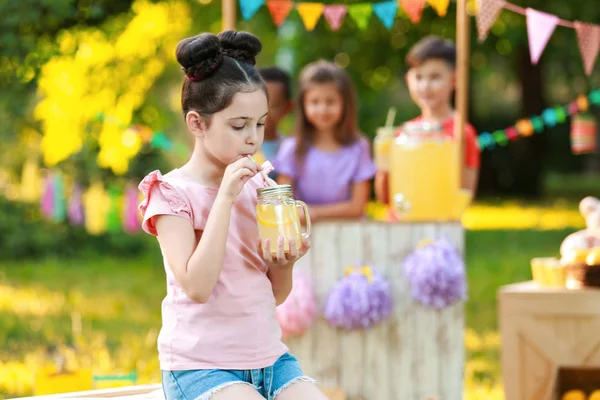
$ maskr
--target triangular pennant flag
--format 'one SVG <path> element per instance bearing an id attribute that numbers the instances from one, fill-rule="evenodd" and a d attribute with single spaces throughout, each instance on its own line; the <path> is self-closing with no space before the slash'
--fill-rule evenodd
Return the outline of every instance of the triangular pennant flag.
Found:
<path id="1" fill-rule="evenodd" d="M 574 26 L 577 34 L 580 52 L 583 60 L 584 68 L 586 75 L 591 75 L 597 57 L 600 50 L 600 25 L 596 25 L 575 21 Z"/>
<path id="2" fill-rule="evenodd" d="M 396 0 L 392 1 L 387 1 L 373 4 L 372 8 L 374 12 L 388 30 L 392 28 L 394 24 L 397 14 L 398 4 Z"/>
<path id="3" fill-rule="evenodd" d="M 449 0 L 427 0 L 430 5 L 436 12 L 440 17 L 444 17 L 447 13 L 447 11 L 449 4 Z"/>
<path id="4" fill-rule="evenodd" d="M 316 25 L 322 13 L 323 13 L 324 5 L 325 4 L 313 2 L 304 2 L 302 3 L 298 3 L 296 7 L 299 14 L 305 26 L 308 31 L 312 31 Z"/>
<path id="5" fill-rule="evenodd" d="M 252 18 L 255 14 L 264 4 L 266 0 L 239 0 L 240 8 L 242 17 L 244 20 L 248 20 Z"/>
<path id="6" fill-rule="evenodd" d="M 480 42 L 484 41 L 493 25 L 500 14 L 505 4 L 505 0 L 478 0 L 478 11 L 476 17 L 476 21 L 478 34 L 478 38 Z"/>
<path id="7" fill-rule="evenodd" d="M 425 6 L 425 0 L 399 0 L 401 4 L 402 8 L 408 16 L 412 23 L 415 24 L 419 23 L 421 18 L 422 13 Z"/>
<path id="8" fill-rule="evenodd" d="M 285 21 L 293 7 L 293 3 L 288 0 L 267 0 L 267 7 L 272 17 L 274 24 L 279 28 Z"/>
<path id="9" fill-rule="evenodd" d="M 347 11 L 347 5 L 327 5 L 323 11 L 323 15 L 333 31 L 337 31 L 340 27 L 345 16 Z"/>
<path id="10" fill-rule="evenodd" d="M 537 64 L 547 44 L 559 21 L 559 18 L 553 15 L 528 8 L 526 10 L 527 26 L 530 54 L 532 64 Z"/>
<path id="11" fill-rule="evenodd" d="M 373 10 L 370 3 L 361 3 L 357 4 L 349 5 L 348 12 L 354 20 L 360 29 L 362 30 L 366 29 L 368 25 L 373 12 Z"/>

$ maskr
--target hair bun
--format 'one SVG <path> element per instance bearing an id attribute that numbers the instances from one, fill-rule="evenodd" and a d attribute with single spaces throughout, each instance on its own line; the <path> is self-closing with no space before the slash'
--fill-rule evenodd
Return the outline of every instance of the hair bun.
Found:
<path id="1" fill-rule="evenodd" d="M 187 77 L 191 80 L 197 81 L 208 77 L 220 66 L 223 60 L 223 55 L 221 51 L 221 43 L 219 39 L 216 35 L 209 33 L 202 33 L 202 34 L 184 39 L 179 42 L 176 51 L 176 57 Z"/>
<path id="2" fill-rule="evenodd" d="M 240 62 L 248 63 L 252 65 L 257 64 L 255 59 L 262 49 L 262 45 L 259 39 L 254 35 L 250 33 L 242 31 L 238 32 L 232 30 L 228 30 L 220 33 L 218 36 L 220 38 L 223 55 L 230 57 Z"/>

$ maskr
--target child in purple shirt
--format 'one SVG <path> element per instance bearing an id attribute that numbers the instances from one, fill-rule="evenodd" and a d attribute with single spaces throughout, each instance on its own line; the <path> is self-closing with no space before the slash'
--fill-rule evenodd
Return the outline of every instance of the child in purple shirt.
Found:
<path id="1" fill-rule="evenodd" d="M 293 184 L 295 192 L 295 197 L 307 203 L 312 220 L 332 218 L 356 218 L 362 216 L 370 194 L 370 181 L 376 173 L 376 168 L 372 160 L 368 141 L 358 131 L 356 119 L 356 94 L 350 78 L 347 73 L 330 62 L 319 61 L 306 66 L 301 73 L 298 90 L 297 113 L 297 124 L 295 137 L 284 140 L 274 162 L 280 184 Z"/>

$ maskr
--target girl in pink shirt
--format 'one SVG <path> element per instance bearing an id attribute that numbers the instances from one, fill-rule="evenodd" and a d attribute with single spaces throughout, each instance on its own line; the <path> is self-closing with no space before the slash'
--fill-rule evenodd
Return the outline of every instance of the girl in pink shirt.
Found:
<path id="1" fill-rule="evenodd" d="M 305 254 L 309 246 L 307 241 L 297 252 L 292 238 L 289 250 L 283 248 L 283 237 L 276 243 L 260 243 L 255 214 L 257 188 L 265 185 L 259 170 L 263 170 L 249 158 L 261 147 L 268 107 L 266 86 L 254 66 L 256 56 L 263 48 L 257 37 L 245 32 L 225 31 L 218 35 L 205 33 L 182 40 L 177 47 L 177 58 L 186 76 L 182 90 L 182 107 L 187 126 L 194 139 L 194 151 L 189 161 L 183 166 L 164 175 L 155 171 L 146 176 L 139 186 L 146 198 L 140 205 L 144 231 L 157 237 L 163 255 L 168 291 L 162 305 L 163 324 L 158 340 L 158 346 L 164 393 L 168 400 L 236 400 L 271 399 L 284 400 L 325 399 L 312 380 L 303 374 L 298 361 L 281 341 L 281 333 L 275 317 L 275 308 L 285 300 L 291 290 L 293 263 Z M 271 245 L 277 249 L 277 256 L 271 257 Z"/>

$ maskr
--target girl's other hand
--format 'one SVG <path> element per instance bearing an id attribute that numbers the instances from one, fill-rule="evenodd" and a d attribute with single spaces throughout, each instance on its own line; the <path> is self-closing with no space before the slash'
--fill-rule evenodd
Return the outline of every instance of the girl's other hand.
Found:
<path id="1" fill-rule="evenodd" d="M 289 248 L 285 249 L 283 236 L 279 236 L 276 253 L 272 255 L 271 248 L 271 244 L 269 239 L 265 239 L 263 244 L 259 239 L 259 252 L 269 267 L 273 266 L 280 267 L 293 265 L 296 261 L 305 255 L 310 248 L 310 239 L 306 238 L 302 238 L 302 245 L 300 249 L 296 249 L 296 242 L 294 238 L 289 238 Z"/>
<path id="2" fill-rule="evenodd" d="M 225 170 L 219 190 L 219 195 L 233 202 L 237 197 L 241 191 L 245 183 L 255 175 L 257 174 L 261 167 L 247 157 L 244 157 L 227 166 Z"/>

